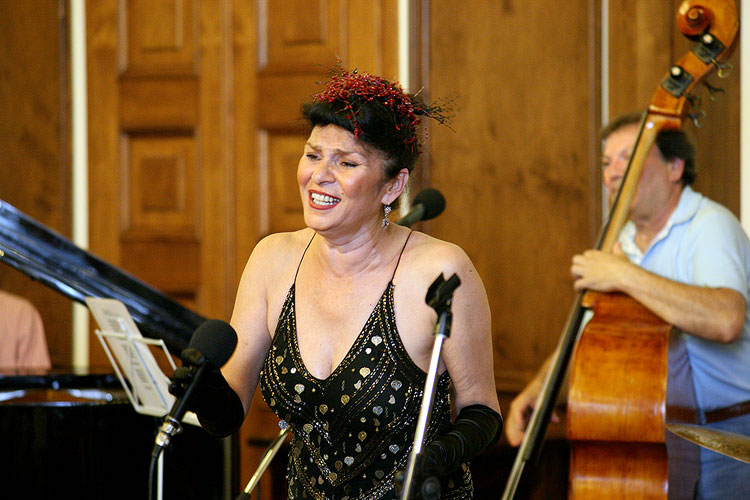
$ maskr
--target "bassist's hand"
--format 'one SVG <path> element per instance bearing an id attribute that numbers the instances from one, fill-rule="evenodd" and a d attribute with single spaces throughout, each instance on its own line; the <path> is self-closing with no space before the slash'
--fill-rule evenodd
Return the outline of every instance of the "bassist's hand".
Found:
<path id="1" fill-rule="evenodd" d="M 536 401 L 538 393 L 535 394 L 527 388 L 514 398 L 511 403 L 504 430 L 508 441 L 513 446 L 518 446 L 522 440 Z"/>
<path id="2" fill-rule="evenodd" d="M 550 364 L 550 359 L 547 359 L 533 380 L 525 387 L 523 391 L 516 396 L 511 403 L 504 429 L 508 443 L 514 446 L 518 446 L 522 441 L 530 418 L 534 409 L 542 387 L 543 381 Z M 556 423 L 560 421 L 559 416 L 553 412 L 551 417 L 551 421 Z"/>

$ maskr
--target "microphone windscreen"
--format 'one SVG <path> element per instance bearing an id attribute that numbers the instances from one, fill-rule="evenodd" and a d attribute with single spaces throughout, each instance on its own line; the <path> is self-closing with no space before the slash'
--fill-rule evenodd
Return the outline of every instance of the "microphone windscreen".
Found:
<path id="1" fill-rule="evenodd" d="M 213 367 L 218 368 L 222 366 L 228 361 L 235 349 L 238 341 L 236 333 L 232 326 L 222 320 L 210 319 L 201 324 L 194 332 L 189 343 L 189 347 L 196 349 L 208 360 Z"/>
<path id="2" fill-rule="evenodd" d="M 416 195 L 414 201 L 412 202 L 412 206 L 416 206 L 422 204 L 424 208 L 424 215 L 422 216 L 422 220 L 427 220 L 435 217 L 441 214 L 445 208 L 446 204 L 444 196 L 435 188 L 425 188 Z"/>

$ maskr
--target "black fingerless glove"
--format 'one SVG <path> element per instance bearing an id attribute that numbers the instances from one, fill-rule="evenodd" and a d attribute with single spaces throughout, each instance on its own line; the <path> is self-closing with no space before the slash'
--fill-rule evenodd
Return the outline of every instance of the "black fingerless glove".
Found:
<path id="1" fill-rule="evenodd" d="M 475 404 L 463 408 L 459 413 L 449 431 L 424 446 L 419 456 L 418 463 L 422 477 L 437 476 L 444 477 L 458 470 L 462 463 L 469 461 L 483 451 L 487 449 L 498 441 L 502 432 L 502 419 L 501 415 L 485 405 Z"/>
<path id="2" fill-rule="evenodd" d="M 241 401 L 235 391 L 230 387 L 218 368 L 204 374 L 195 388 L 187 405 L 187 410 L 195 412 L 201 425 L 208 433 L 217 437 L 225 437 L 237 431 L 241 426 L 245 416 L 244 408 Z M 169 392 L 176 397 L 182 397 L 193 380 L 201 362 L 202 355 L 198 350 L 188 347 L 181 352 L 182 365 L 176 369 L 170 382 Z"/>

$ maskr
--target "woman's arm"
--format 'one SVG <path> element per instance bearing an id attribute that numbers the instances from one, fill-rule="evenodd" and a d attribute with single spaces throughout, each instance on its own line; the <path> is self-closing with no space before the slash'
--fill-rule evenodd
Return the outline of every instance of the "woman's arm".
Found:
<path id="1" fill-rule="evenodd" d="M 230 323 L 238 333 L 238 344 L 234 354 L 222 369 L 222 373 L 229 384 L 239 396 L 246 414 L 249 409 L 259 378 L 263 363 L 271 344 L 272 338 L 271 329 L 277 320 L 281 303 L 276 295 L 284 296 L 281 286 L 283 272 L 288 267 L 289 255 L 296 246 L 297 233 L 282 233 L 268 236 L 258 243 L 247 262 L 241 278 Z"/>
<path id="2" fill-rule="evenodd" d="M 450 335 L 443 344 L 442 358 L 453 383 L 457 416 L 449 430 L 425 446 L 421 457 L 422 473 L 426 475 L 435 474 L 441 476 L 449 474 L 496 442 L 501 435 L 502 424 L 494 377 L 490 311 L 483 283 L 471 261 L 461 249 L 453 245 L 440 244 L 437 255 L 427 261 L 440 263 L 445 280 L 455 273 L 462 282 L 454 291 L 451 307 L 452 319 Z"/>
<path id="3" fill-rule="evenodd" d="M 470 259 L 460 248 L 451 245 L 446 263 L 445 278 L 448 279 L 454 272 L 462 282 L 453 294 L 452 310 L 453 316 L 451 334 L 444 344 L 443 359 L 453 381 L 456 410 L 459 411 L 469 405 L 482 404 L 499 413 L 500 411 L 495 384 L 491 327 L 491 316 L 489 304 L 483 283 Z"/>

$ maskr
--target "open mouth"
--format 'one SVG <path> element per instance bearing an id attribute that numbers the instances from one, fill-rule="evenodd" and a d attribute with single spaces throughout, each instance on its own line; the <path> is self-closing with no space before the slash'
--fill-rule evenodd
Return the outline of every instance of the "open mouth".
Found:
<path id="1" fill-rule="evenodd" d="M 310 191 L 310 197 L 312 204 L 318 206 L 328 208 L 326 207 L 331 207 L 339 203 L 341 199 L 322 193 Z"/>

